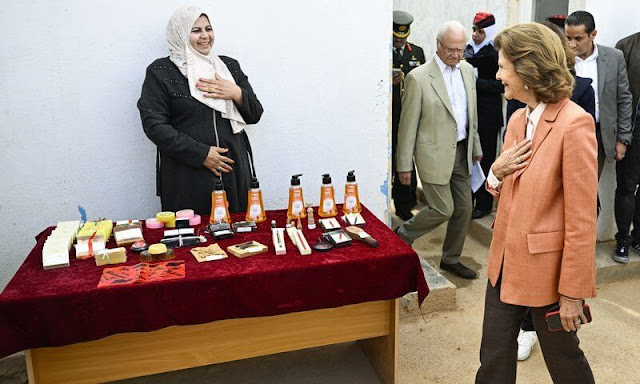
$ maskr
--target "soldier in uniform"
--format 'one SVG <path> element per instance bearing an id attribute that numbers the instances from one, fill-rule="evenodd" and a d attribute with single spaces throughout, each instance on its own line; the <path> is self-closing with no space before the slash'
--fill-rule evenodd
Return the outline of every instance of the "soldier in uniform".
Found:
<path id="1" fill-rule="evenodd" d="M 413 16 L 407 12 L 399 11 L 393 11 L 393 77 L 392 82 L 393 86 L 392 101 L 392 172 L 394 173 L 392 189 L 392 195 L 396 211 L 396 215 L 406 221 L 412 217 L 411 209 L 416 205 L 416 189 L 417 185 L 415 173 L 415 168 L 413 171 L 411 185 L 407 186 L 401 184 L 396 173 L 396 152 L 398 133 L 401 111 L 401 101 L 404 79 L 408 72 L 426 62 L 422 47 L 406 42 L 410 32 L 410 25 L 413 21 Z"/>

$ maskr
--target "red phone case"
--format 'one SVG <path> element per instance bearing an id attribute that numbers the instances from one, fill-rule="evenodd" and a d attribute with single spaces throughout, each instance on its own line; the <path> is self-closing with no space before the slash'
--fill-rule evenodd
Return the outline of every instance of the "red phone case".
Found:
<path id="1" fill-rule="evenodd" d="M 545 315 L 545 317 L 549 331 L 555 332 L 556 331 L 560 331 L 564 329 L 560 318 L 559 311 L 560 311 L 559 306 L 555 306 L 550 308 Z M 592 318 L 589 305 L 585 303 L 583 305 L 583 311 L 588 323 L 592 322 Z"/>

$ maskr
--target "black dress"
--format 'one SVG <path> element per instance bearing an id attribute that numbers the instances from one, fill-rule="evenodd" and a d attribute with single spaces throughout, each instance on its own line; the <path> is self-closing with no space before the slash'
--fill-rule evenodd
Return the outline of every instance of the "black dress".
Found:
<path id="1" fill-rule="evenodd" d="M 241 212 L 247 209 L 247 195 L 252 172 L 249 156 L 251 152 L 249 140 L 245 132 L 233 134 L 230 121 L 223 118 L 219 112 L 215 112 L 219 145 L 216 144 L 216 135 L 213 122 L 213 110 L 190 96 L 188 81 L 168 58 L 157 59 L 146 69 L 146 75 L 138 105 L 145 134 L 156 144 L 158 151 L 156 169 L 157 185 L 157 194 L 161 199 L 162 210 L 175 211 L 189 207 L 199 214 L 209 215 L 211 208 L 211 194 L 216 176 L 203 165 L 211 145 L 230 149 L 224 155 L 235 161 L 232 173 L 222 173 L 222 179 L 229 203 L 229 212 Z M 247 77 L 242 71 L 238 62 L 228 57 L 220 56 L 221 60 L 226 64 L 236 83 L 243 91 L 243 105 L 237 107 L 247 124 L 254 124 L 258 122 L 263 112 L 262 106 L 253 91 Z"/>
<path id="2" fill-rule="evenodd" d="M 475 54 L 471 45 L 467 45 L 464 58 L 477 69 L 478 75 L 476 82 L 477 98 L 478 130 L 483 154 L 481 166 L 486 176 L 489 170 L 496 158 L 497 142 L 500 130 L 503 125 L 502 102 L 502 95 L 504 88 L 501 82 L 496 79 L 496 74 L 498 70 L 498 53 L 492 44 L 487 44 Z M 475 200 L 475 208 L 484 213 L 492 212 L 493 205 L 493 196 L 482 186 L 473 196 Z"/>

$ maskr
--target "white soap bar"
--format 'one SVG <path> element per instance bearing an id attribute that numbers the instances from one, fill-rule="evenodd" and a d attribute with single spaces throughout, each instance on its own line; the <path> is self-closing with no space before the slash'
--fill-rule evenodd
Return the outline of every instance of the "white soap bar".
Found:
<path id="1" fill-rule="evenodd" d="M 120 221 L 116 221 L 116 226 L 120 225 L 133 224 L 138 224 L 139 222 L 139 220 L 122 220 Z"/>
<path id="2" fill-rule="evenodd" d="M 69 267 L 69 252 L 62 249 L 54 250 L 50 250 L 46 251 L 43 249 L 42 261 L 44 270 L 56 268 L 65 267 Z"/>
<path id="3" fill-rule="evenodd" d="M 95 240 L 95 238 L 92 242 L 92 254 L 89 254 L 89 246 L 88 242 L 83 242 L 75 244 L 76 254 L 76 258 L 83 257 L 92 256 L 96 256 L 97 252 L 105 249 L 106 247 L 105 241 L 101 239 Z"/>

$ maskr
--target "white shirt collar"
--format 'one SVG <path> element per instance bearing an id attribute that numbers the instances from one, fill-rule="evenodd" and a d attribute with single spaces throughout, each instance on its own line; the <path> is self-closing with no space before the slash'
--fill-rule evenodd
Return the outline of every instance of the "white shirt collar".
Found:
<path id="1" fill-rule="evenodd" d="M 437 54 L 438 53 L 434 53 L 434 57 L 436 62 L 442 73 L 444 73 L 444 72 L 448 66 L 441 60 Z M 456 64 L 455 68 L 459 68 L 460 67 L 460 63 Z M 453 68 L 452 69 L 453 71 Z"/>
<path id="2" fill-rule="evenodd" d="M 598 49 L 597 44 L 594 43 L 593 46 L 594 46 L 594 50 L 590 56 L 589 56 L 585 59 L 584 60 L 577 56 L 575 58 L 577 62 L 587 62 L 596 60 L 598 57 Z"/>
<path id="3" fill-rule="evenodd" d="M 547 104 L 542 102 L 540 102 L 536 108 L 532 111 L 531 111 L 529 106 L 526 107 L 526 118 L 530 120 L 535 128 L 536 127 L 537 127 L 539 121 L 543 113 L 547 106 Z"/>

